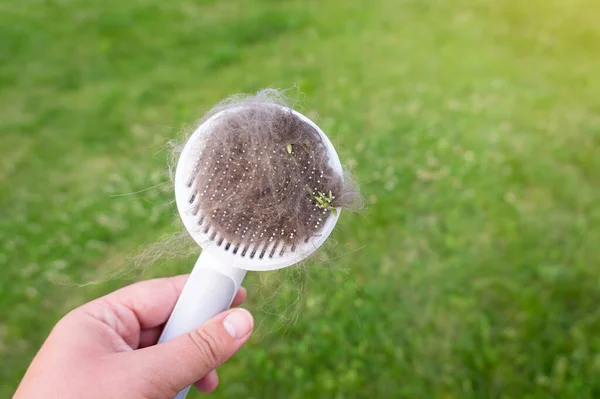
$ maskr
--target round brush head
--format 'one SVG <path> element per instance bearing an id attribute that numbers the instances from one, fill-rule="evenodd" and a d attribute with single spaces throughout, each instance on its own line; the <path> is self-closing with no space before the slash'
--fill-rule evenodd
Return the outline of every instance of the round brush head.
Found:
<path id="1" fill-rule="evenodd" d="M 334 228 L 344 203 L 343 192 L 344 183 L 342 166 L 333 145 L 320 128 L 305 116 L 289 108 L 271 103 L 251 103 L 231 106 L 213 115 L 202 123 L 189 138 L 179 158 L 175 175 L 175 190 L 177 207 L 185 227 L 200 246 L 229 265 L 248 270 L 274 270 L 302 261 L 320 247 Z"/>

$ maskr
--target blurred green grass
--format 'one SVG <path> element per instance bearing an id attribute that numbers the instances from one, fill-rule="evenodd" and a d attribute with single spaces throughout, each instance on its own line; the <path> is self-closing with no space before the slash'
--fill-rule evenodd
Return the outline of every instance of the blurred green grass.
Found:
<path id="1" fill-rule="evenodd" d="M 338 244 L 325 250 L 333 261 L 276 274 L 282 281 L 265 285 L 255 273 L 247 282 L 261 328 L 248 347 L 221 370 L 221 385 L 214 397 L 359 398 L 591 398 L 600 396 L 600 204 L 600 24 L 600 3 L 591 0 L 515 1 L 460 0 L 300 1 L 249 0 L 163 2 L 150 0 L 88 2 L 82 0 L 6 0 L 0 3 L 0 280 L 0 397 L 10 397 L 33 355 L 53 325 L 70 308 L 131 281 L 120 279 L 81 288 L 71 285 L 104 277 L 113 269 L 127 267 L 130 254 L 176 229 L 163 145 L 223 97 L 266 87 L 298 87 L 305 95 L 299 109 L 317 118 L 361 183 L 369 208 L 360 215 L 344 214 L 333 238 Z M 148 269 L 143 278 L 188 271 L 193 259 L 181 259 Z M 293 284 L 305 284 L 300 297 Z"/>

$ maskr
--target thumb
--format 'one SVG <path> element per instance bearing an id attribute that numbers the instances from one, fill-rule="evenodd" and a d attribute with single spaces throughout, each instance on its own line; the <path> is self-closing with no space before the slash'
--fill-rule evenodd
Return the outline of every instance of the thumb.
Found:
<path id="1" fill-rule="evenodd" d="M 157 390 L 156 394 L 174 394 L 197 381 L 222 364 L 237 352 L 248 339 L 253 329 L 254 324 L 252 315 L 246 309 L 236 308 L 217 315 L 198 328 L 170 341 L 136 351 L 130 354 L 135 358 L 133 367 L 140 371 L 143 381 L 152 380 L 152 387 Z"/>

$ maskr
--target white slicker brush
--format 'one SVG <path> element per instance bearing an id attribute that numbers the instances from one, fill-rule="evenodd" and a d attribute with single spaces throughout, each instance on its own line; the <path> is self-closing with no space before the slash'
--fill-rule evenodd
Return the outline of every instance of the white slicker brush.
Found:
<path id="1" fill-rule="evenodd" d="M 335 148 L 322 130 L 304 115 L 282 105 L 265 102 L 242 104 L 227 107 L 209 117 L 192 134 L 182 150 L 175 173 L 175 195 L 178 212 L 188 232 L 201 247 L 202 251 L 163 331 L 158 343 L 168 341 L 195 329 L 213 317 L 229 308 L 247 272 L 275 270 L 295 264 L 305 259 L 318 249 L 329 236 L 338 220 L 343 203 L 335 197 L 343 195 L 343 170 Z M 245 210 L 225 209 L 228 200 L 251 185 L 251 179 L 272 179 L 261 170 L 251 170 L 262 166 L 269 157 L 289 161 L 294 168 L 311 172 L 310 161 L 317 151 L 321 151 L 321 159 L 327 167 L 312 174 L 308 181 L 315 184 L 305 184 L 289 176 L 262 191 L 255 191 Z M 210 144 L 221 138 L 218 134 L 225 129 L 238 130 L 240 135 L 250 128 L 257 135 L 264 134 L 259 120 L 261 113 L 279 115 L 284 121 L 282 129 L 291 129 L 295 126 L 314 135 L 305 141 L 291 131 L 273 148 L 251 138 L 231 143 L 223 150 L 235 153 L 219 153 L 224 147 Z M 314 210 L 313 214 L 298 213 L 292 208 L 287 214 L 276 206 L 281 203 L 295 204 L 295 198 L 286 197 L 290 193 L 296 196 L 299 206 Z M 320 185 L 328 172 L 330 181 L 337 180 L 336 192 L 323 191 Z M 265 134 L 276 134 L 281 123 L 272 123 L 264 129 Z M 190 386 L 177 394 L 176 399 L 185 399 Z M 263 212 L 279 212 L 263 219 Z M 302 233 L 296 232 L 298 223 L 305 227 Z M 213 180 L 218 185 L 212 188 L 198 184 L 211 184 Z M 245 149 L 254 151 L 248 159 Z M 246 125 L 245 117 L 255 118 Z M 249 148 L 253 145 L 260 145 L 265 148 Z"/>

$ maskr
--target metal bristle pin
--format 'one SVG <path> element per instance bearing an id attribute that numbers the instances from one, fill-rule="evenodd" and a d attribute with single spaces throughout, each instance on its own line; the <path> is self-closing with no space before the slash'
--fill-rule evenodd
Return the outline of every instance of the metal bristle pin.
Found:
<path id="1" fill-rule="evenodd" d="M 338 156 L 331 142 L 319 127 L 305 116 L 289 108 L 277 104 L 256 102 L 228 107 L 213 115 L 198 127 L 188 140 L 179 158 L 175 175 L 175 194 L 178 211 L 187 230 L 203 250 L 158 342 L 164 342 L 191 331 L 229 307 L 247 272 L 273 270 L 289 266 L 304 260 L 320 247 L 334 229 L 344 204 L 342 200 L 344 187 L 343 170 Z M 176 399 L 184 399 L 190 387 L 177 394 Z"/>

